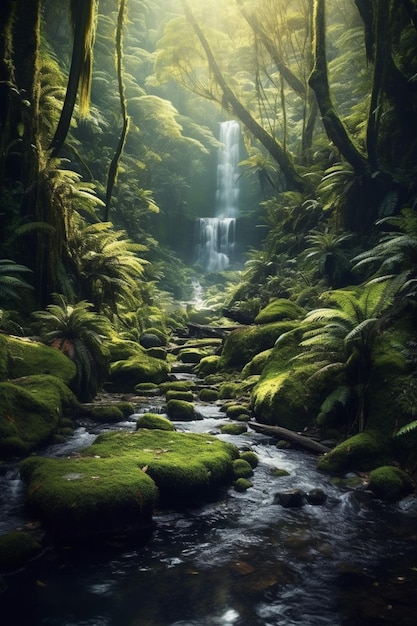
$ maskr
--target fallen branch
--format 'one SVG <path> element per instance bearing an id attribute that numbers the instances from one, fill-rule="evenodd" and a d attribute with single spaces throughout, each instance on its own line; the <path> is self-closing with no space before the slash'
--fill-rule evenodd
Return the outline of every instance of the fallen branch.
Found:
<path id="1" fill-rule="evenodd" d="M 277 426 L 273 426 L 250 421 L 249 425 L 252 429 L 258 432 L 281 438 L 294 444 L 309 450 L 318 454 L 323 454 L 331 451 L 331 449 L 324 445 L 310 438 L 285 428 Z"/>

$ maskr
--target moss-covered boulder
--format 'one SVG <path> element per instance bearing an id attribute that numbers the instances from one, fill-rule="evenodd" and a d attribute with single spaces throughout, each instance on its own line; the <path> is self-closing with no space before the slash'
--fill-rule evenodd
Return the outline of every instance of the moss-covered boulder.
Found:
<path id="1" fill-rule="evenodd" d="M 51 374 L 60 379 L 69 386 L 76 376 L 76 365 L 69 358 L 59 351 L 36 341 L 4 335 L 0 337 L 0 370 L 1 380 L 13 379 L 33 375 Z"/>
<path id="2" fill-rule="evenodd" d="M 246 415 L 250 418 L 250 412 L 247 407 L 241 404 L 236 404 L 232 403 L 234 404 L 229 404 L 226 408 L 226 416 L 231 419 L 239 419 L 242 415 Z"/>
<path id="3" fill-rule="evenodd" d="M 154 347 L 146 350 L 146 354 L 151 357 L 162 360 L 166 360 L 167 358 L 167 353 L 164 347 Z"/>
<path id="4" fill-rule="evenodd" d="M 137 430 L 142 428 L 149 429 L 156 429 L 168 431 L 176 431 L 174 424 L 164 416 L 149 412 L 145 413 L 138 418 L 136 424 Z"/>
<path id="5" fill-rule="evenodd" d="M 162 395 L 166 394 L 170 390 L 183 391 L 187 391 L 195 389 L 195 383 L 191 381 L 185 380 L 172 380 L 160 383 L 159 388 Z"/>
<path id="6" fill-rule="evenodd" d="M 134 433 L 111 432 L 100 435 L 94 444 L 82 452 L 79 457 L 58 459 L 31 457 L 21 463 L 21 475 L 27 486 L 26 496 L 28 505 L 37 513 L 45 527 L 61 537 L 99 537 L 129 532 L 140 534 L 149 531 L 155 504 L 183 505 L 205 497 L 234 480 L 233 463 L 239 456 L 237 448 L 212 436 L 145 429 L 141 429 Z"/>
<path id="7" fill-rule="evenodd" d="M 208 356 L 206 351 L 204 349 L 194 348 L 183 348 L 179 353 L 177 358 L 180 362 L 188 364 L 198 364 L 204 357 Z"/>
<path id="8" fill-rule="evenodd" d="M 240 458 L 233 460 L 233 470 L 235 479 L 244 478 L 250 478 L 253 474 L 253 469 L 251 465 L 247 460 Z"/>
<path id="9" fill-rule="evenodd" d="M 167 402 L 167 414 L 169 418 L 175 421 L 190 421 L 202 418 L 199 416 L 195 410 L 193 403 L 183 400 L 172 399 Z"/>
<path id="10" fill-rule="evenodd" d="M 218 370 L 221 356 L 217 355 L 210 355 L 208 356 L 204 356 L 199 362 L 197 369 L 197 374 L 200 378 L 204 378 L 211 374 L 215 374 Z"/>
<path id="11" fill-rule="evenodd" d="M 258 381 L 252 391 L 251 400 L 251 409 L 259 422 L 280 426 L 294 430 L 301 430 L 312 423 L 318 414 L 325 394 L 326 382 L 321 379 L 311 384 L 310 378 L 315 370 L 315 366 L 311 364 L 297 364 L 291 359 L 299 353 L 300 330 L 297 328 L 281 339 L 274 348 Z"/>
<path id="12" fill-rule="evenodd" d="M 410 478 L 407 473 L 397 467 L 386 465 L 377 468 L 370 472 L 369 479 L 369 487 L 375 494 L 379 498 L 391 501 L 398 500 L 409 494 L 413 489 Z"/>
<path id="13" fill-rule="evenodd" d="M 219 394 L 217 390 L 212 388 L 202 388 L 199 392 L 198 396 L 199 398 L 202 402 L 216 402 L 218 399 Z"/>
<path id="14" fill-rule="evenodd" d="M 241 371 L 245 365 L 251 361 L 256 354 L 273 347 L 277 339 L 283 334 L 295 328 L 298 322 L 293 321 L 283 321 L 274 323 L 262 325 L 256 325 L 232 331 L 226 338 L 219 363 L 220 368 L 226 370 L 234 370 Z"/>
<path id="15" fill-rule="evenodd" d="M 95 405 L 85 406 L 82 409 L 83 414 L 89 418 L 97 422 L 102 423 L 115 423 L 123 421 L 124 415 L 121 409 L 115 404 L 99 404 Z"/>
<path id="16" fill-rule="evenodd" d="M 272 301 L 258 313 L 254 320 L 256 324 L 264 324 L 286 320 L 293 320 L 302 319 L 306 314 L 306 310 L 294 302 L 284 298 L 279 298 Z"/>
<path id="17" fill-rule="evenodd" d="M 103 459 L 98 453 L 96 456 L 58 459 L 34 457 L 30 457 L 21 463 L 21 476 L 27 484 L 26 499 L 29 506 L 39 517 L 44 526 L 58 536 L 95 537 L 123 532 L 147 532 L 151 525 L 154 506 L 158 496 L 158 490 L 153 480 L 141 469 L 143 465 L 131 456 L 122 454 L 116 459 L 109 456 Z"/>
<path id="18" fill-rule="evenodd" d="M 171 389 L 166 392 L 166 400 L 168 401 L 173 399 L 182 400 L 189 402 L 192 402 L 194 397 L 192 391 L 190 390 L 179 390 Z"/>
<path id="19" fill-rule="evenodd" d="M 257 467 L 258 463 L 259 463 L 259 459 L 258 455 L 254 452 L 250 450 L 245 451 L 241 452 L 240 457 L 242 459 L 243 459 L 248 462 L 251 466 L 253 468 Z"/>
<path id="20" fill-rule="evenodd" d="M 22 531 L 10 531 L 0 537 L 0 573 L 8 573 L 16 570 L 22 567 L 28 562 L 40 554 L 42 550 L 41 544 L 33 537 L 29 533 Z"/>
<path id="21" fill-rule="evenodd" d="M 388 452 L 386 441 L 377 433 L 373 431 L 365 431 L 347 439 L 338 445 L 320 459 L 318 463 L 318 469 L 334 475 L 343 474 L 349 471 L 368 471 L 373 469 L 382 464 L 386 461 Z"/>
<path id="22" fill-rule="evenodd" d="M 140 395 L 149 396 L 155 396 L 162 395 L 158 384 L 149 382 L 141 383 L 134 386 L 134 392 Z"/>
<path id="23" fill-rule="evenodd" d="M 244 423 L 226 423 L 228 424 L 223 424 L 221 427 L 221 432 L 224 434 L 235 435 L 239 435 L 243 434 L 248 431 L 247 430 L 247 425 Z"/>
<path id="24" fill-rule="evenodd" d="M 122 360 L 111 363 L 111 374 L 110 378 L 111 388 L 112 392 L 133 392 L 138 383 L 151 382 L 158 384 L 168 379 L 169 366 L 166 362 L 149 356 L 142 352 L 137 356 L 133 356 L 125 360 Z"/>
<path id="25" fill-rule="evenodd" d="M 237 382 L 227 381 L 220 385 L 219 390 L 219 399 L 223 400 L 236 398 L 239 394 L 241 390 L 241 384 Z"/>
<path id="26" fill-rule="evenodd" d="M 242 377 L 246 378 L 250 376 L 261 375 L 267 363 L 273 352 L 272 348 L 261 352 L 253 357 L 250 362 L 246 364 L 242 371 Z"/>
<path id="27" fill-rule="evenodd" d="M 235 491 L 240 492 L 242 492 L 241 493 L 246 491 L 254 485 L 248 480 L 244 478 L 238 478 L 234 483 L 234 487 Z"/>
<path id="28" fill-rule="evenodd" d="M 78 403 L 75 397 L 62 380 L 49 375 L 40 375 L 38 376 L 30 376 L 11 382 L 0 383 L 0 458 L 8 458 L 30 454 L 42 445 L 48 444 L 59 429 L 65 415 L 75 416 L 78 412 Z"/>

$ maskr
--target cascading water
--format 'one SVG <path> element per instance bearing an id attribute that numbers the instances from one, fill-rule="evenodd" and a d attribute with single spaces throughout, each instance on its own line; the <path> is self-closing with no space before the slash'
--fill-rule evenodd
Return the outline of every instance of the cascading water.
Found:
<path id="1" fill-rule="evenodd" d="M 199 218 L 196 223 L 196 261 L 206 272 L 221 271 L 227 268 L 234 253 L 236 238 L 236 220 L 238 212 L 239 189 L 238 174 L 240 127 L 236 121 L 230 120 L 220 124 L 220 141 L 222 145 L 219 151 L 217 174 L 217 183 L 215 217 L 209 217 Z"/>

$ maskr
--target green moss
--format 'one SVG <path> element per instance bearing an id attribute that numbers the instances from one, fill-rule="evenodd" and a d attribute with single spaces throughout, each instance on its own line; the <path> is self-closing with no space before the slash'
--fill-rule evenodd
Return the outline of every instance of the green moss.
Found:
<path id="1" fill-rule="evenodd" d="M 178 355 L 178 360 L 183 363 L 194 364 L 198 364 L 203 358 L 207 356 L 207 352 L 203 349 L 191 348 L 183 348 Z"/>
<path id="2" fill-rule="evenodd" d="M 111 423 L 115 423 L 123 421 L 124 417 L 123 413 L 118 406 L 114 405 L 94 405 L 89 407 L 87 413 L 90 418 L 98 422 L 104 423 L 106 422 Z"/>
<path id="3" fill-rule="evenodd" d="M 234 489 L 238 492 L 244 492 L 246 491 L 254 485 L 248 480 L 244 478 L 238 478 L 234 483 Z"/>
<path id="4" fill-rule="evenodd" d="M 285 477 L 290 475 L 290 474 L 287 470 L 279 468 L 274 468 L 271 470 L 271 474 L 275 477 Z"/>
<path id="5" fill-rule="evenodd" d="M 169 418 L 175 421 L 190 421 L 196 419 L 197 417 L 193 404 L 187 401 L 179 400 L 172 399 L 167 402 L 167 414 Z"/>
<path id="6" fill-rule="evenodd" d="M 258 326 L 252 326 L 232 331 L 227 337 L 225 341 L 220 361 L 220 367 L 227 370 L 234 369 L 240 371 L 256 354 L 273 347 L 277 339 L 283 334 L 295 328 L 297 323 L 292 321 L 280 322 Z"/>
<path id="7" fill-rule="evenodd" d="M 410 493 L 412 489 L 410 478 L 406 473 L 397 467 L 393 466 L 381 466 L 370 472 L 369 479 L 369 487 L 379 498 L 392 501 L 394 500 L 398 500 Z"/>
<path id="8" fill-rule="evenodd" d="M 226 411 L 226 416 L 231 419 L 236 419 L 240 418 L 241 415 L 245 415 L 250 416 L 250 413 L 246 406 L 245 406 L 241 404 L 231 404 L 227 406 Z"/>
<path id="9" fill-rule="evenodd" d="M 110 362 L 124 361 L 132 357 L 140 358 L 140 356 L 145 354 L 145 350 L 140 346 L 140 344 L 134 341 L 115 339 L 111 340 L 107 345 L 110 355 Z"/>
<path id="10" fill-rule="evenodd" d="M 30 560 L 37 556 L 41 551 L 41 545 L 32 536 L 25 532 L 21 531 L 12 531 L 0 536 L 0 572 L 10 572 L 18 569 L 25 565 Z"/>
<path id="11" fill-rule="evenodd" d="M 132 392 L 139 383 L 150 382 L 158 384 L 166 380 L 168 375 L 169 367 L 164 361 L 150 357 L 143 353 L 137 357 L 131 357 L 126 360 L 117 361 L 111 364 L 111 388 L 113 392 Z"/>
<path id="12" fill-rule="evenodd" d="M 199 399 L 203 402 L 213 402 L 217 401 L 219 394 L 217 390 L 209 388 L 204 388 L 200 390 L 199 395 Z"/>
<path id="13" fill-rule="evenodd" d="M 232 461 L 240 455 L 236 447 L 221 441 L 212 436 L 187 433 L 168 432 L 157 430 L 140 430 L 133 434 L 125 433 L 109 433 L 99 436 L 96 442 L 86 453 L 91 455 L 110 456 L 117 458 L 130 455 L 140 467 L 146 467 L 146 473 L 153 478 L 159 488 L 162 501 L 181 502 L 190 498 L 202 496 L 232 479 Z"/>
<path id="14" fill-rule="evenodd" d="M 140 383 L 134 386 L 134 392 L 140 395 L 142 394 L 145 395 L 160 395 L 160 391 L 159 387 L 160 386 L 155 383 L 147 382 L 143 383 Z"/>
<path id="15" fill-rule="evenodd" d="M 200 361 L 197 369 L 197 373 L 199 377 L 204 378 L 209 375 L 216 373 L 219 367 L 220 359 L 220 355 L 210 355 L 208 356 L 204 356 Z"/>
<path id="16" fill-rule="evenodd" d="M 253 469 L 249 462 L 241 458 L 240 458 L 233 461 L 233 469 L 234 475 L 236 479 L 243 478 L 250 478 L 253 474 Z"/>
<path id="17" fill-rule="evenodd" d="M 136 423 L 137 425 L 137 429 L 143 428 L 150 429 L 156 429 L 170 431 L 176 431 L 175 427 L 170 420 L 165 417 L 158 414 L 152 413 L 145 413 L 139 417 Z"/>
<path id="18" fill-rule="evenodd" d="M 257 454 L 255 452 L 251 451 L 245 451 L 240 454 L 240 458 L 243 459 L 248 462 L 251 466 L 253 468 L 257 467 L 257 466 L 259 462 L 259 458 Z"/>
<path id="19" fill-rule="evenodd" d="M 246 432 L 247 432 L 247 428 L 246 424 L 242 423 L 228 423 L 230 424 L 225 424 L 221 426 L 221 432 L 225 434 L 236 435 L 240 435 Z"/>
<path id="20" fill-rule="evenodd" d="M 167 381 L 160 384 L 159 387 L 161 394 L 165 395 L 170 390 L 185 391 L 194 389 L 195 385 L 192 381 Z"/>
<path id="21" fill-rule="evenodd" d="M 175 390 L 171 389 L 166 392 L 166 400 L 168 401 L 174 399 L 179 400 L 183 400 L 188 402 L 192 402 L 194 398 L 193 394 L 191 390 Z"/>
<path id="22" fill-rule="evenodd" d="M 8 362 L 7 341 L 6 336 L 0 334 L 0 382 L 8 380 Z"/>
<path id="23" fill-rule="evenodd" d="M 48 459 L 37 457 L 30 457 L 21 464 L 21 476 L 28 484 L 26 495 L 28 505 L 37 513 L 45 526 L 60 536 L 75 536 L 111 534 L 131 528 L 149 527 L 153 509 L 158 494 L 155 483 L 145 472 L 141 471 L 141 465 L 131 457 L 121 455 L 118 459 L 110 458 L 83 457 L 58 459 Z"/>
<path id="24" fill-rule="evenodd" d="M 49 442 L 59 427 L 63 414 L 70 413 L 76 415 L 79 407 L 75 397 L 61 380 L 52 376 L 44 375 L 24 378 L 12 383 L 0 383 L 0 457 L 6 458 L 28 454 L 34 451 L 40 446 Z"/>
<path id="25" fill-rule="evenodd" d="M 242 371 L 242 376 L 246 378 L 247 377 L 255 375 L 261 375 L 273 351 L 273 348 L 261 352 L 253 357 L 250 362 L 246 364 Z"/>
<path id="26" fill-rule="evenodd" d="M 135 405 L 130 402 L 125 401 L 121 401 L 116 404 L 117 408 L 122 412 L 124 418 L 125 418 L 129 417 L 135 413 Z"/>
<path id="27" fill-rule="evenodd" d="M 76 366 L 70 359 L 61 352 L 39 342 L 7 336 L 6 337 L 8 364 L 7 379 L 13 379 L 33 375 L 52 374 L 63 381 L 69 386 L 76 376 Z"/>
<path id="28" fill-rule="evenodd" d="M 342 474 L 350 471 L 354 471 L 358 470 L 367 471 L 374 468 L 380 464 L 385 460 L 387 452 L 385 443 L 375 432 L 367 431 L 356 435 L 342 442 L 319 460 L 317 468 L 330 474 Z"/>
<path id="29" fill-rule="evenodd" d="M 148 327 L 150 328 L 146 328 L 145 332 L 148 333 L 156 335 L 164 346 L 167 345 L 168 341 L 168 333 L 160 328 L 154 327 Z"/>
<path id="30" fill-rule="evenodd" d="M 219 399 L 232 399 L 236 397 L 239 393 L 241 389 L 240 383 L 234 382 L 225 382 L 220 385 L 219 392 Z"/>
<path id="31" fill-rule="evenodd" d="M 263 324 L 286 320 L 294 320 L 301 319 L 306 315 L 306 310 L 298 305 L 294 302 L 284 298 L 280 298 L 274 300 L 259 312 L 255 319 L 255 324 Z"/>
<path id="32" fill-rule="evenodd" d="M 147 349 L 146 350 L 146 354 L 151 357 L 158 359 L 163 360 L 163 361 L 167 359 L 167 354 L 166 350 L 162 347 L 152 347 Z"/>

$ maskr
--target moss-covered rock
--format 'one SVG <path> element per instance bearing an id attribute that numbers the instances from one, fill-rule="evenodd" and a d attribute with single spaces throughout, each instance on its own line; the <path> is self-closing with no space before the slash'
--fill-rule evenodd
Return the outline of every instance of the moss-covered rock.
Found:
<path id="1" fill-rule="evenodd" d="M 240 435 L 246 432 L 247 432 L 247 428 L 246 424 L 242 423 L 230 423 L 226 424 L 221 425 L 221 431 L 223 434 L 236 435 Z"/>
<path id="2" fill-rule="evenodd" d="M 137 429 L 143 428 L 150 429 L 156 429 L 168 431 L 176 431 L 175 427 L 171 421 L 165 417 L 161 415 L 149 412 L 145 413 L 138 418 L 136 424 Z"/>
<path id="3" fill-rule="evenodd" d="M 379 498 L 392 501 L 401 499 L 412 491 L 412 484 L 409 476 L 404 471 L 397 467 L 386 465 L 377 468 L 370 472 L 369 479 L 369 487 L 375 494 Z"/>
<path id="4" fill-rule="evenodd" d="M 376 432 L 366 431 L 353 436 L 338 445 L 328 453 L 321 457 L 317 468 L 330 474 L 343 474 L 349 471 L 368 471 L 384 463 L 387 457 L 387 450 L 386 443 Z"/>
<path id="5" fill-rule="evenodd" d="M 242 371 L 242 377 L 246 378 L 250 376 L 261 375 L 268 361 L 272 354 L 273 350 L 272 348 L 261 352 L 253 357 L 250 362 L 246 364 Z"/>
<path id="6" fill-rule="evenodd" d="M 140 395 L 150 396 L 154 396 L 161 395 L 161 392 L 158 384 L 149 382 L 141 383 L 134 386 L 134 392 Z"/>
<path id="7" fill-rule="evenodd" d="M 26 455 L 36 450 L 39 446 L 44 445 L 51 441 L 54 435 L 59 429 L 64 415 L 76 415 L 78 411 L 78 403 L 75 397 L 62 380 L 49 375 L 31 376 L 8 383 L 0 383 L 0 458 L 7 458 Z"/>
<path id="8" fill-rule="evenodd" d="M 196 412 L 193 403 L 187 401 L 181 400 L 172 399 L 167 402 L 167 414 L 169 418 L 175 421 L 190 421 L 201 418 Z"/>
<path id="9" fill-rule="evenodd" d="M 61 536 L 99 536 L 129 531 L 140 532 L 149 528 L 153 508 L 157 498 L 160 505 L 186 504 L 195 499 L 201 499 L 233 481 L 233 462 L 239 455 L 237 448 L 212 436 L 145 429 L 141 429 L 134 433 L 111 432 L 100 435 L 94 444 L 84 451 L 76 458 L 54 459 L 31 457 L 21 464 L 21 475 L 27 486 L 27 502 L 37 513 L 45 526 Z"/>
<path id="10" fill-rule="evenodd" d="M 191 381 L 183 380 L 174 380 L 172 381 L 167 381 L 160 384 L 159 387 L 161 394 L 165 395 L 170 390 L 183 391 L 187 391 L 195 389 L 195 383 Z"/>
<path id="11" fill-rule="evenodd" d="M 280 426 L 294 430 L 301 430 L 312 423 L 318 414 L 325 395 L 326 381 L 321 379 L 313 384 L 309 380 L 315 369 L 313 364 L 304 364 L 296 365 L 292 358 L 298 354 L 301 332 L 297 329 L 288 334 L 275 346 L 258 382 L 252 391 L 251 406 L 254 415 L 259 422 Z"/>
<path id="12" fill-rule="evenodd" d="M 111 364 L 111 375 L 110 379 L 112 392 L 133 392 L 138 383 L 151 382 L 158 384 L 166 380 L 168 376 L 169 368 L 166 362 L 149 356 L 142 352 L 139 356 L 131 357 L 126 360 L 117 361 Z"/>
<path id="13" fill-rule="evenodd" d="M 97 422 L 104 423 L 115 423 L 123 421 L 124 417 L 122 410 L 118 406 L 114 404 L 99 404 L 95 405 L 91 405 L 87 407 L 83 407 L 83 413 L 91 419 Z"/>
<path id="14" fill-rule="evenodd" d="M 166 392 L 166 400 L 168 401 L 173 399 L 182 400 L 189 402 L 192 402 L 194 398 L 193 393 L 191 390 L 177 390 L 171 389 Z"/>
<path id="15" fill-rule="evenodd" d="M 283 334 L 295 328 L 298 323 L 293 321 L 285 321 L 262 325 L 256 325 L 232 331 L 227 337 L 224 344 L 219 365 L 223 370 L 234 370 L 241 371 L 245 365 L 251 361 L 256 354 L 273 347 L 277 339 Z"/>
<path id="16" fill-rule="evenodd" d="M 135 407 L 133 403 L 126 401 L 119 401 L 121 402 L 117 402 L 116 406 L 122 413 L 125 418 L 129 417 L 135 413 Z"/>
<path id="17" fill-rule="evenodd" d="M 46 528 L 58 536 L 88 536 L 95 537 L 129 531 L 148 531 L 151 524 L 153 509 L 158 496 L 158 490 L 153 480 L 141 469 L 141 465 L 130 456 L 121 454 L 117 459 L 110 457 L 102 458 L 89 457 L 65 458 L 61 459 L 30 457 L 21 464 L 21 476 L 27 484 L 26 499 L 28 504 L 36 513 Z"/>
<path id="18" fill-rule="evenodd" d="M 242 415 L 246 415 L 250 418 L 250 412 L 247 407 L 241 404 L 236 404 L 232 403 L 234 404 L 229 404 L 226 408 L 226 416 L 231 419 L 237 419 L 241 417 Z"/>
<path id="19" fill-rule="evenodd" d="M 253 469 L 249 462 L 242 458 L 238 458 L 233 461 L 233 469 L 234 475 L 236 479 L 243 478 L 250 478 L 253 474 Z"/>
<path id="20" fill-rule="evenodd" d="M 212 388 L 204 388 L 202 389 L 201 389 L 198 396 L 201 401 L 204 402 L 214 402 L 218 400 L 218 398 L 219 394 L 217 390 Z"/>
<path id="21" fill-rule="evenodd" d="M 151 357 L 165 361 L 167 358 L 167 354 L 166 350 L 162 347 L 153 347 L 146 350 L 146 354 Z"/>
<path id="22" fill-rule="evenodd" d="M 190 364 L 198 364 L 204 357 L 208 356 L 206 351 L 202 349 L 196 348 L 183 348 L 179 353 L 177 358 L 180 362 Z"/>
<path id="23" fill-rule="evenodd" d="M 223 400 L 228 399 L 232 399 L 239 395 L 241 388 L 241 383 L 228 381 L 221 384 L 219 388 L 219 399 Z"/>
<path id="24" fill-rule="evenodd" d="M 11 572 L 23 567 L 26 563 L 40 554 L 42 548 L 39 542 L 28 533 L 23 531 L 12 531 L 0 536 L 0 572 L 5 573 Z"/>
<path id="25" fill-rule="evenodd" d="M 240 492 L 244 492 L 246 491 L 254 485 L 251 482 L 245 478 L 238 478 L 234 483 L 234 487 L 235 491 Z"/>
<path id="26" fill-rule="evenodd" d="M 241 452 L 240 457 L 242 459 L 243 459 L 248 462 L 251 466 L 253 468 L 257 467 L 258 463 L 259 463 L 259 459 L 258 455 L 254 452 L 250 450 L 245 451 Z"/>
<path id="27" fill-rule="evenodd" d="M 200 378 L 204 378 L 209 375 L 214 374 L 218 371 L 221 356 L 217 355 L 208 355 L 210 356 L 205 356 L 199 361 L 197 369 L 197 374 Z"/>
<path id="28" fill-rule="evenodd" d="M 254 320 L 256 324 L 264 324 L 286 320 L 293 320 L 302 319 L 306 314 L 306 310 L 294 302 L 284 298 L 279 298 L 272 301 L 258 313 Z"/>
<path id="29" fill-rule="evenodd" d="M 54 349 L 39 342 L 5 335 L 1 339 L 3 347 L 0 356 L 6 349 L 7 359 L 7 365 L 0 368 L 0 373 L 3 369 L 3 376 L 2 380 L 19 378 L 34 375 L 47 375 L 52 374 L 63 381 L 69 386 L 76 376 L 76 364 L 58 350 Z"/>

